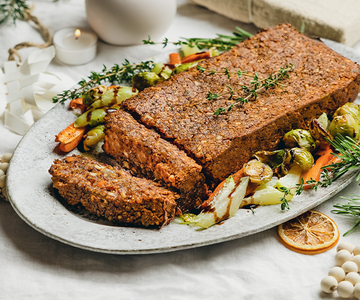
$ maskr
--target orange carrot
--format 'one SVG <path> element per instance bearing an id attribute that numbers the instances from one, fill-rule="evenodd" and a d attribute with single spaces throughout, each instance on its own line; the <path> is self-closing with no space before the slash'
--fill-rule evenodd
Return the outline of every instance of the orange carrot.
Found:
<path id="1" fill-rule="evenodd" d="M 177 64 L 181 64 L 182 62 L 181 63 L 181 58 L 179 53 L 173 53 L 169 54 L 169 63 L 174 65 Z"/>
<path id="2" fill-rule="evenodd" d="M 328 149 L 322 150 L 321 151 L 321 155 L 316 161 L 309 171 L 305 172 L 302 176 L 302 180 L 303 179 L 305 183 L 310 180 L 312 179 L 318 181 L 320 180 L 320 176 L 322 171 L 323 171 L 322 167 L 327 166 L 329 162 L 334 156 L 330 153 L 333 153 L 333 150 L 329 147 Z M 311 185 L 306 185 L 305 184 L 304 189 L 308 189 L 311 188 Z"/>
<path id="3" fill-rule="evenodd" d="M 83 104 L 83 99 L 81 98 L 77 98 L 72 100 L 71 101 L 69 105 L 70 108 L 73 109 L 77 109 L 77 108 L 81 110 L 82 112 L 86 112 L 85 111 L 87 107 L 87 106 Z"/>
<path id="4" fill-rule="evenodd" d="M 206 59 L 211 57 L 211 54 L 209 50 L 207 51 L 199 52 L 192 54 L 191 54 L 187 56 L 182 59 L 181 63 L 188 63 L 196 61 L 203 59 Z"/>
<path id="5" fill-rule="evenodd" d="M 77 147 L 86 131 L 86 127 L 74 127 L 74 123 L 73 123 L 63 130 L 55 137 L 55 141 L 60 143 L 59 148 L 64 152 L 68 152 L 72 150 L 76 147 Z"/>

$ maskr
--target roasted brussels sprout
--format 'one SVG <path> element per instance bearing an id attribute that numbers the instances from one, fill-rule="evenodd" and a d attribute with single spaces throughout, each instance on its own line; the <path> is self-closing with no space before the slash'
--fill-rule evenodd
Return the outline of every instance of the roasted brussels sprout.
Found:
<path id="1" fill-rule="evenodd" d="M 311 168 L 314 163 L 314 159 L 311 153 L 307 150 L 303 148 L 293 148 L 291 149 L 286 151 L 286 153 L 283 165 L 281 166 L 282 170 L 282 172 L 286 175 L 292 167 L 297 166 L 301 169 L 302 173 L 307 171 Z"/>
<path id="2" fill-rule="evenodd" d="M 270 166 L 259 161 L 255 159 L 253 159 L 246 163 L 243 167 L 245 176 L 249 176 L 251 182 L 260 184 L 266 182 L 270 181 L 273 175 L 273 172 Z"/>
<path id="3" fill-rule="evenodd" d="M 100 99 L 100 97 L 104 94 L 107 89 L 107 87 L 103 85 L 96 86 L 98 87 L 93 88 L 82 94 L 83 104 L 87 106 L 91 105 L 94 102 Z"/>
<path id="4" fill-rule="evenodd" d="M 259 161 L 268 165 L 273 169 L 277 168 L 278 167 L 283 163 L 285 154 L 285 150 L 281 149 L 282 150 L 268 151 L 259 151 L 254 154 L 254 157 L 258 159 Z"/>
<path id="5" fill-rule="evenodd" d="M 343 136 L 348 136 L 356 140 L 360 139 L 359 138 L 360 132 L 360 121 L 355 117 L 351 114 L 343 114 L 345 115 L 338 116 L 334 118 L 330 124 L 329 129 L 330 134 L 334 137 L 339 133 Z"/>
<path id="6" fill-rule="evenodd" d="M 141 73 L 135 74 L 132 78 L 132 86 L 140 91 L 144 90 L 145 88 L 153 86 L 162 81 L 164 80 L 160 78 L 160 76 L 153 72 L 143 72 Z"/>
<path id="7" fill-rule="evenodd" d="M 329 121 L 326 113 L 322 113 L 319 118 L 315 119 L 312 120 L 312 127 L 310 131 L 311 135 L 315 139 L 317 146 L 322 147 L 329 144 L 327 140 L 332 140 L 332 136 L 329 134 L 328 129 L 330 123 Z"/>
<path id="8" fill-rule="evenodd" d="M 315 150 L 316 146 L 315 142 L 312 137 L 309 131 L 301 129 L 295 129 L 288 132 L 284 135 L 283 140 L 285 144 L 285 146 L 289 148 L 298 147 L 305 149 L 311 152 Z"/>
<path id="9" fill-rule="evenodd" d="M 347 103 L 340 107 L 336 110 L 333 116 L 333 118 L 347 114 L 351 114 L 356 118 L 360 120 L 360 107 L 358 104 L 350 102 L 347 102 Z"/>

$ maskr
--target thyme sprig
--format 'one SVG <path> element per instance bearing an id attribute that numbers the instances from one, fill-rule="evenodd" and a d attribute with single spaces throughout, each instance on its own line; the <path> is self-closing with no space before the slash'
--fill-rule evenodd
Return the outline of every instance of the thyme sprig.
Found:
<path id="1" fill-rule="evenodd" d="M 88 76 L 88 80 L 82 78 L 78 83 L 78 87 L 71 90 L 66 90 L 56 96 L 52 99 L 54 103 L 60 102 L 61 103 L 69 99 L 72 100 L 81 97 L 81 95 L 90 89 L 107 82 L 110 83 L 127 83 L 131 82 L 131 78 L 136 74 L 142 72 L 150 71 L 154 66 L 154 62 L 149 60 L 139 63 L 135 63 L 131 64 L 128 60 L 126 60 L 122 65 L 116 64 L 110 68 L 108 68 L 104 65 L 101 72 L 96 72 L 92 71 L 90 75 Z"/>
<path id="2" fill-rule="evenodd" d="M 16 20 L 22 20 L 24 19 L 24 15 L 26 10 L 29 10 L 29 6 L 27 5 L 27 1 L 23 0 L 2 0 L 0 6 L 0 25 L 6 22 L 7 20 L 12 19 L 14 24 L 16 23 Z"/>
<path id="3" fill-rule="evenodd" d="M 279 86 L 284 87 L 280 82 L 282 80 L 289 77 L 289 73 L 293 68 L 293 64 L 290 63 L 283 68 L 280 68 L 278 72 L 271 74 L 266 78 L 261 78 L 256 71 L 251 75 L 246 71 L 239 70 L 235 72 L 232 72 L 225 68 L 221 71 L 207 70 L 199 65 L 197 68 L 201 73 L 207 72 L 209 76 L 218 73 L 222 73 L 230 79 L 234 73 L 237 77 L 247 76 L 252 77 L 250 84 L 250 86 L 246 85 L 240 85 L 240 89 L 235 89 L 227 84 L 227 91 L 223 93 L 219 94 L 213 93 L 210 90 L 207 95 L 207 100 L 216 100 L 224 96 L 227 96 L 229 101 L 230 100 L 236 101 L 225 108 L 221 107 L 215 110 L 214 115 L 217 116 L 221 114 L 229 112 L 232 109 L 237 105 L 242 105 L 252 100 L 256 100 L 259 93 L 273 87 Z M 235 95 L 240 92 L 245 92 L 246 96 L 244 97 L 235 97 Z"/>
<path id="4" fill-rule="evenodd" d="M 241 42 L 245 38 L 250 37 L 253 35 L 239 27 L 235 27 L 236 30 L 231 35 L 215 34 L 218 36 L 215 38 L 181 38 L 177 41 L 171 42 L 166 37 L 162 42 L 158 43 L 154 42 L 149 35 L 147 40 L 142 40 L 143 44 L 152 44 L 150 45 L 158 44 L 162 44 L 164 48 L 170 44 L 177 45 L 177 46 L 186 45 L 192 48 L 196 46 L 201 50 L 206 49 L 215 48 L 221 51 L 225 51 L 229 50 L 234 46 Z"/>

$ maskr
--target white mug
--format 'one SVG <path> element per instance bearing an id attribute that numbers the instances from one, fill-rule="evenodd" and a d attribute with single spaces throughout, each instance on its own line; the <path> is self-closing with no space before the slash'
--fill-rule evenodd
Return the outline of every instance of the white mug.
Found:
<path id="1" fill-rule="evenodd" d="M 177 4 L 175 0 L 86 0 L 86 13 L 89 24 L 99 37 L 101 39 L 107 43 L 115 45 L 129 45 L 142 44 L 142 40 L 147 39 L 150 34 L 151 39 L 157 41 L 163 35 L 170 25 L 176 13 Z"/>

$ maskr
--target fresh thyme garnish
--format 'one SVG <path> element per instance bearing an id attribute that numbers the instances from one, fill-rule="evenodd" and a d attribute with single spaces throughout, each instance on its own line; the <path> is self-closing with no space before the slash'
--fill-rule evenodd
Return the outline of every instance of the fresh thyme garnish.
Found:
<path id="1" fill-rule="evenodd" d="M 125 60 L 125 62 L 121 65 L 116 64 L 109 69 L 104 65 L 102 71 L 98 73 L 93 71 L 89 77 L 88 75 L 88 80 L 83 79 L 78 82 L 79 87 L 72 90 L 67 90 L 60 94 L 56 96 L 52 99 L 54 103 L 60 102 L 61 103 L 69 99 L 75 99 L 81 97 L 81 95 L 90 89 L 106 82 L 110 83 L 119 82 L 117 83 L 131 82 L 131 78 L 137 73 L 149 71 L 154 67 L 154 61 L 147 61 L 139 63 L 134 64 L 130 64 L 129 60 Z"/>
<path id="2" fill-rule="evenodd" d="M 335 208 L 331 212 L 336 214 L 352 216 L 357 217 L 359 218 L 355 223 L 355 225 L 349 230 L 342 235 L 345 236 L 350 233 L 356 228 L 360 225 L 360 200 L 360 196 L 356 195 L 349 195 L 353 197 L 354 198 L 344 197 L 340 197 L 340 198 L 348 200 L 348 203 L 338 203 L 332 206 Z"/>
<path id="3" fill-rule="evenodd" d="M 283 197 L 282 197 L 278 200 L 282 202 L 281 205 L 281 210 L 290 209 L 288 201 L 286 198 L 286 196 L 291 195 L 291 189 L 289 189 L 283 186 L 279 187 L 279 190 L 284 193 Z"/>
<path id="4" fill-rule="evenodd" d="M 237 102 L 231 104 L 225 108 L 221 107 L 215 110 L 214 115 L 217 116 L 227 112 L 237 105 L 242 105 L 252 100 L 256 100 L 258 96 L 258 93 L 273 87 L 279 86 L 284 87 L 279 82 L 284 79 L 289 77 L 289 73 L 293 68 L 293 64 L 285 65 L 285 68 L 280 68 L 278 72 L 271 74 L 266 78 L 260 78 L 257 72 L 252 75 L 247 73 L 247 71 L 237 70 L 239 71 L 233 72 L 229 71 L 228 68 L 223 68 L 223 71 L 207 70 L 202 66 L 197 66 L 197 69 L 202 73 L 208 72 L 208 76 L 218 73 L 222 73 L 230 79 L 232 74 L 238 77 L 247 76 L 252 78 L 250 86 L 244 85 L 240 85 L 240 89 L 236 89 L 226 84 L 228 91 L 221 94 L 212 93 L 211 91 L 208 92 L 207 97 L 208 100 L 216 100 L 224 96 L 228 96 L 228 100 L 232 100 Z M 247 95 L 244 97 L 234 97 L 234 95 L 239 92 L 245 92 Z"/>
<path id="5" fill-rule="evenodd" d="M 182 38 L 175 42 L 171 42 L 165 37 L 164 41 L 160 43 L 165 47 L 169 44 L 178 45 L 186 45 L 192 48 L 196 46 L 201 50 L 206 49 L 215 48 L 221 51 L 225 51 L 229 50 L 234 46 L 243 41 L 244 38 L 250 37 L 253 35 L 248 32 L 244 30 L 239 27 L 234 27 L 237 29 L 233 33 L 233 35 L 229 35 L 217 34 L 217 38 L 208 38 L 210 39 L 202 38 Z M 157 43 L 152 40 L 149 35 L 147 40 L 143 40 L 143 44 L 149 44 L 153 45 Z"/>

